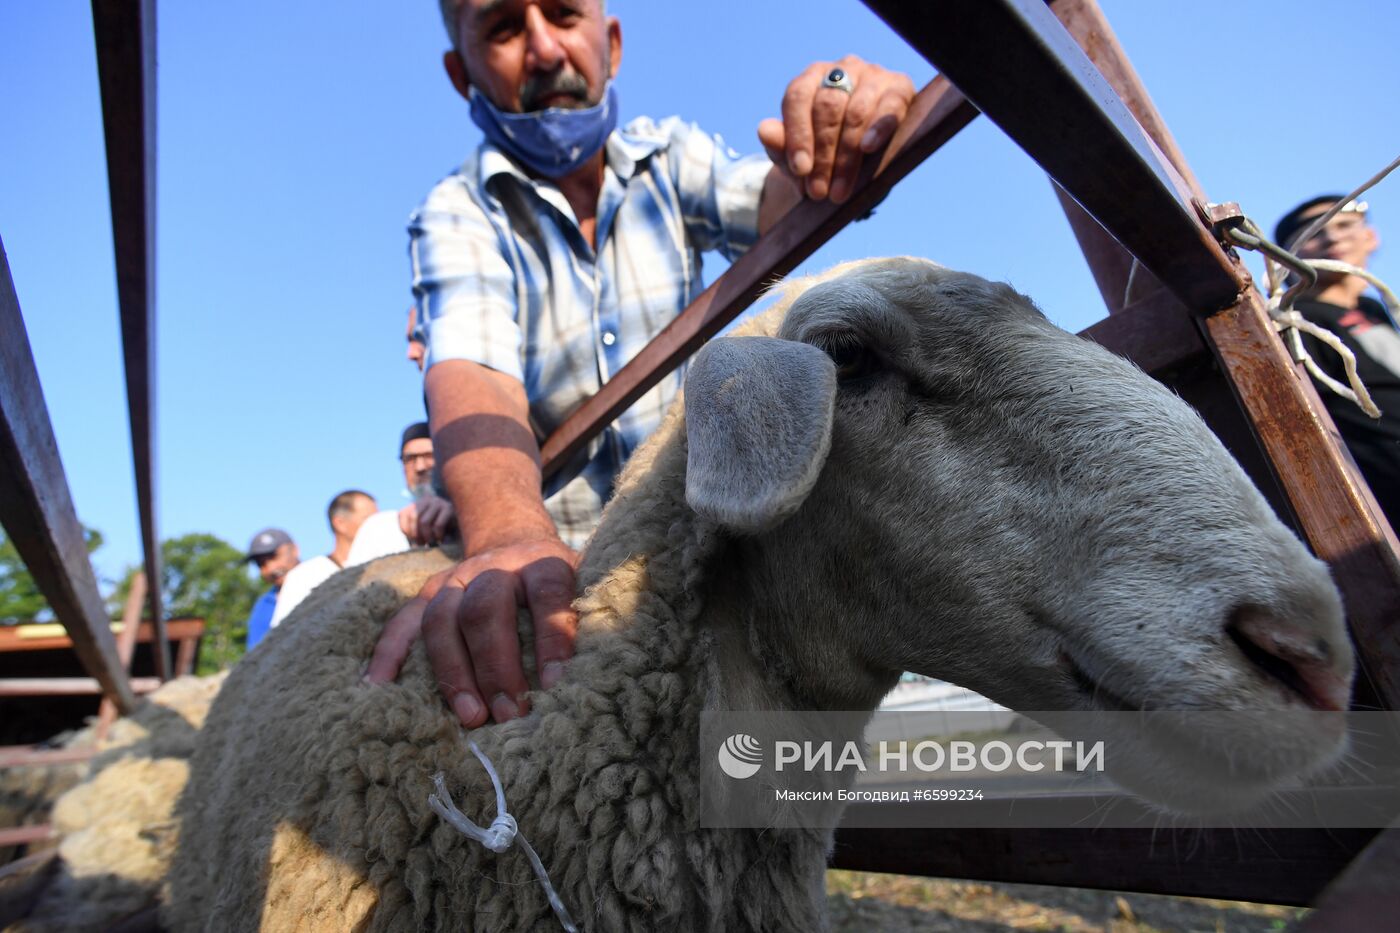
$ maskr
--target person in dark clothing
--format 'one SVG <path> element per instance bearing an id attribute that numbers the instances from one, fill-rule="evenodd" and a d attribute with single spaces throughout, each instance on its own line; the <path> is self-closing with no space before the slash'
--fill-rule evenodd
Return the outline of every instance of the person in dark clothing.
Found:
<path id="1" fill-rule="evenodd" d="M 1305 318 L 1335 334 L 1355 354 L 1357 371 L 1382 415 L 1374 420 L 1352 402 L 1319 385 L 1320 395 L 1353 457 L 1392 527 L 1400 528 L 1400 335 L 1382 303 L 1364 294 L 1369 284 L 1358 276 L 1320 270 L 1317 284 L 1293 305 Z M 1378 233 L 1367 221 L 1367 203 L 1350 201 L 1313 235 L 1298 240 L 1312 221 L 1343 199 L 1344 195 L 1322 195 L 1301 203 L 1281 219 L 1275 229 L 1275 242 L 1302 258 L 1339 260 L 1364 269 L 1379 244 Z M 1345 385 L 1347 381 L 1342 358 L 1320 340 L 1304 332 L 1302 343 L 1323 372 Z"/>

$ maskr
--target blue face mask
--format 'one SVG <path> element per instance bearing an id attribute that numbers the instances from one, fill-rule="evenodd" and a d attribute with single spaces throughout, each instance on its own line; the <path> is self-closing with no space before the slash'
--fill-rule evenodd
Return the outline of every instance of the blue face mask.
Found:
<path id="1" fill-rule="evenodd" d="M 470 91 L 470 113 L 473 121 L 484 133 L 488 141 L 514 158 L 536 174 L 550 178 L 559 178 L 577 170 L 602 148 L 617 122 L 617 98 L 615 89 L 610 82 L 601 103 L 586 109 L 550 108 L 542 111 L 519 113 L 501 111 L 473 86 Z"/>

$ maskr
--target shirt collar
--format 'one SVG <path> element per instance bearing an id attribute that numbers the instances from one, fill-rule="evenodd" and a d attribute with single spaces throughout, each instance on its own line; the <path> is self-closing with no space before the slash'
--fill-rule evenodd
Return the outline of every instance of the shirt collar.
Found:
<path id="1" fill-rule="evenodd" d="M 605 156 L 608 166 L 624 182 L 633 177 L 644 160 L 665 146 L 666 140 L 661 137 L 630 132 L 625 129 L 615 129 L 605 142 Z M 478 148 L 478 183 L 483 190 L 487 189 L 492 180 L 501 175 L 513 176 L 526 185 L 533 186 L 541 180 L 531 178 L 528 173 L 502 151 L 489 142 L 483 141 Z"/>

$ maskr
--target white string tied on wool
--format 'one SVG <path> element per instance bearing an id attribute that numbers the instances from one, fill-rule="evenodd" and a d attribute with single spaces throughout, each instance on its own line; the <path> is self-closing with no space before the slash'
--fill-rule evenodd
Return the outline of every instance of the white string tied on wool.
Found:
<path id="1" fill-rule="evenodd" d="M 507 811 L 504 789 L 497 773 L 487 757 L 472 740 L 468 746 L 484 767 L 492 783 L 496 794 L 497 814 L 488 827 L 483 829 L 456 807 L 446 787 L 444 772 L 439 772 L 433 776 L 435 791 L 428 799 L 430 807 L 453 828 L 497 854 L 505 853 L 516 841 L 523 848 L 534 872 L 546 894 L 549 903 L 566 933 L 577 933 L 577 928 L 551 883 L 546 870 L 538 855 L 519 831 L 517 822 Z"/>

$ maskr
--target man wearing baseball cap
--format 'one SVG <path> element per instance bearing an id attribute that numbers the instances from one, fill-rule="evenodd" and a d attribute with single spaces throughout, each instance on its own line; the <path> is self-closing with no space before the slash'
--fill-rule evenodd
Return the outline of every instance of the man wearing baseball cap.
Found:
<path id="1" fill-rule="evenodd" d="M 273 615 L 282 583 L 286 576 L 299 562 L 298 547 L 286 531 L 276 528 L 265 528 L 253 536 L 244 559 L 246 563 L 253 562 L 257 565 L 260 577 L 272 587 L 260 597 L 254 605 L 247 622 L 247 636 L 246 647 L 250 652 L 270 629 Z"/>
<path id="2" fill-rule="evenodd" d="M 1319 385 L 1319 394 L 1368 485 L 1392 526 L 1400 529 L 1400 335 L 1381 303 L 1366 294 L 1368 283 L 1357 275 L 1320 270 L 1317 282 L 1293 305 L 1304 317 L 1336 335 L 1355 355 L 1357 372 L 1382 414 L 1378 420 L 1370 417 L 1356 405 Z M 1311 223 L 1344 199 L 1344 195 L 1330 194 L 1313 197 L 1294 208 L 1277 223 L 1274 241 L 1304 259 L 1336 260 L 1364 269 L 1380 244 L 1378 233 L 1368 222 L 1368 205 L 1361 201 L 1347 201 L 1316 233 L 1303 237 Z M 1314 336 L 1301 334 L 1303 344 L 1321 370 L 1344 385 L 1348 383 L 1341 357 Z"/>

